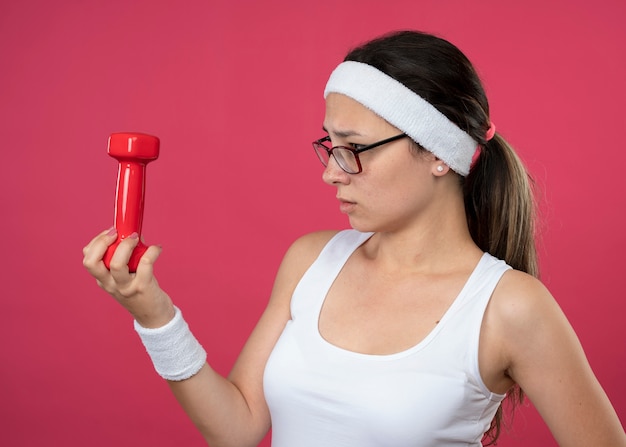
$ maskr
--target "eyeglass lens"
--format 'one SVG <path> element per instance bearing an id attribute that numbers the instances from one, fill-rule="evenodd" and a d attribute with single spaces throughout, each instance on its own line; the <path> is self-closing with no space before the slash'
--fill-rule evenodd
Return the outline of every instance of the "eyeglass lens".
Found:
<path id="1" fill-rule="evenodd" d="M 327 166 L 329 162 L 329 150 L 331 152 L 340 167 L 345 171 L 349 173 L 355 173 L 359 171 L 358 163 L 353 152 L 347 149 L 340 147 L 333 148 L 332 150 L 319 143 L 314 145 L 318 157 L 324 166 Z"/>

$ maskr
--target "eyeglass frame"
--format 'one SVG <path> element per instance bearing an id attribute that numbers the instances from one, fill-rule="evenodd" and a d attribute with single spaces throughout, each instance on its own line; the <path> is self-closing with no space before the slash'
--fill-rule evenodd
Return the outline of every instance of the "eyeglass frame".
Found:
<path id="1" fill-rule="evenodd" d="M 403 133 L 368 145 L 359 149 L 355 149 L 344 146 L 334 146 L 330 148 L 322 143 L 331 141 L 328 135 L 320 139 L 316 140 L 312 143 L 315 152 L 318 158 L 323 165 L 323 166 L 327 167 L 328 163 L 326 163 L 318 151 L 318 147 L 322 148 L 327 152 L 329 160 L 331 156 L 334 157 L 339 167 L 345 172 L 349 174 L 357 174 L 362 172 L 362 167 L 359 156 L 358 154 L 380 146 L 409 136 L 407 134 Z M 352 153 L 357 164 L 358 170 L 355 172 L 351 172 L 344 168 L 332 152 L 336 149 L 344 149 Z"/>

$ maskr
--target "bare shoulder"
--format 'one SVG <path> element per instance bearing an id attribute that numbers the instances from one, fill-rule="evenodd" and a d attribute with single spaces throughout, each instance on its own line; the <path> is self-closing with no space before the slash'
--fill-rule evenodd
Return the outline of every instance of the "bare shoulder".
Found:
<path id="1" fill-rule="evenodd" d="M 536 407 L 559 444 L 565 446 L 626 446 L 626 438 L 618 418 L 607 397 L 592 371 L 578 338 L 556 301 L 544 285 L 537 279 L 522 272 L 512 270 L 506 272 L 494 292 L 486 315 L 491 329 L 491 340 L 499 340 L 500 353 L 507 376 L 518 384 Z"/>
<path id="2" fill-rule="evenodd" d="M 276 278 L 272 297 L 282 297 L 282 301 L 290 300 L 291 293 L 306 271 L 313 263 L 329 240 L 338 232 L 336 231 L 321 231 L 309 233 L 300 237 L 294 241 L 286 252 L 279 268 Z"/>
<path id="3" fill-rule="evenodd" d="M 339 231 L 333 230 L 326 230 L 305 234 L 294 241 L 287 251 L 284 258 L 283 264 L 288 263 L 288 268 L 297 270 L 308 269 L 318 256 L 324 247 Z"/>
<path id="4" fill-rule="evenodd" d="M 309 251 L 313 251 L 316 256 L 321 250 L 339 231 L 337 230 L 325 230 L 323 231 L 318 231 L 305 234 L 294 241 L 290 248 L 293 249 Z"/>
<path id="5" fill-rule="evenodd" d="M 506 356 L 510 368 L 514 368 L 517 363 L 524 360 L 520 358 L 522 353 L 529 353 L 528 344 L 540 343 L 534 346 L 545 346 L 541 341 L 546 341 L 549 337 L 559 341 L 564 338 L 575 339 L 575 335 L 565 316 L 557 302 L 549 291 L 539 279 L 520 271 L 514 270 L 508 270 L 503 276 L 495 289 L 488 308 L 489 319 L 497 329 L 497 333 L 506 351 Z"/>
<path id="6" fill-rule="evenodd" d="M 529 324 L 537 323 L 544 317 L 554 316 L 554 312 L 561 314 L 559 307 L 551 294 L 541 281 L 526 273 L 516 270 L 509 270 L 503 276 L 495 290 L 490 305 L 490 311 L 496 313 L 498 318 L 509 328 L 524 330 L 529 328 Z"/>
<path id="7" fill-rule="evenodd" d="M 231 380 L 238 383 L 240 387 L 245 388 L 253 384 L 255 388 L 249 393 L 261 402 L 262 393 L 261 374 L 255 374 L 262 369 L 274 345 L 290 316 L 290 304 L 293 293 L 297 285 L 307 270 L 315 260 L 327 242 L 332 238 L 336 231 L 324 231 L 311 233 L 300 237 L 291 244 L 284 256 L 275 278 L 274 284 L 268 304 L 242 352 L 231 374 Z"/>
<path id="8" fill-rule="evenodd" d="M 528 347 L 545 346 L 541 342 L 537 345 L 536 341 L 547 336 L 543 332 L 548 328 L 561 327 L 565 332 L 569 332 L 568 323 L 555 300 L 545 286 L 536 278 L 523 272 L 511 269 L 504 273 L 493 293 L 486 311 L 481 332 L 482 358 L 481 370 L 487 383 L 493 386 L 495 391 L 503 394 L 510 385 L 512 380 L 521 385 L 519 376 L 514 377 L 522 366 L 531 364 L 538 359 L 530 357 L 532 351 Z M 522 358 L 527 354 L 529 358 Z"/>
<path id="9" fill-rule="evenodd" d="M 272 424 L 265 400 L 263 389 L 263 372 L 267 361 L 288 320 L 291 318 L 290 307 L 291 298 L 298 283 L 307 270 L 319 255 L 323 248 L 336 232 L 332 230 L 307 234 L 294 241 L 286 252 L 277 273 L 269 302 L 238 358 L 229 376 L 230 381 L 239 389 L 245 400 L 250 412 L 256 415 L 258 440 L 264 435 Z"/>

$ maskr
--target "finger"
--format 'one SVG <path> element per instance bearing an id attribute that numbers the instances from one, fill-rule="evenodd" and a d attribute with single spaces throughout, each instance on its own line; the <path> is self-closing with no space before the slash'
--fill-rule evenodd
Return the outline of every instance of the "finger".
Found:
<path id="1" fill-rule="evenodd" d="M 121 241 L 117 247 L 113 255 L 109 264 L 109 270 L 115 282 L 121 285 L 125 284 L 132 280 L 132 277 L 129 273 L 128 264 L 132 253 L 139 241 L 137 234 L 133 233 Z"/>
<path id="2" fill-rule="evenodd" d="M 154 263 L 156 262 L 162 251 L 162 247 L 158 246 L 150 246 L 143 255 L 140 260 L 137 269 L 136 273 L 136 277 L 138 281 L 146 284 L 151 281 L 154 275 Z"/>
<path id="3" fill-rule="evenodd" d="M 99 273 L 103 272 L 103 268 L 105 269 L 102 259 L 109 245 L 115 242 L 118 233 L 112 228 L 104 231 L 94 238 L 83 250 L 83 264 L 91 274 Z"/>
<path id="4" fill-rule="evenodd" d="M 95 244 L 104 237 L 111 234 L 114 235 L 116 234 L 116 228 L 112 227 L 108 229 L 103 231 L 96 236 L 91 240 L 89 242 L 83 249 L 83 255 L 85 255 L 90 251 L 94 244 Z"/>

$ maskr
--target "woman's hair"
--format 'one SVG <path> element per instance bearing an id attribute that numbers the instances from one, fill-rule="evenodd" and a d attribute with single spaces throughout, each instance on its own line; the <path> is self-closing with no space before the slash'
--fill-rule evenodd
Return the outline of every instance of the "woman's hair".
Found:
<path id="1" fill-rule="evenodd" d="M 533 183 L 522 163 L 512 148 L 497 132 L 491 140 L 486 141 L 486 133 L 490 126 L 489 106 L 483 86 L 471 63 L 459 49 L 445 40 L 429 34 L 413 31 L 401 31 L 385 35 L 354 49 L 346 56 L 345 60 L 366 63 L 394 78 L 422 97 L 473 138 L 480 147 L 480 154 L 466 177 L 462 179 L 467 221 L 472 238 L 481 249 L 506 262 L 517 269 L 538 277 L 538 266 L 535 242 L 535 205 Z M 500 406 L 488 433 L 491 443 L 495 443 L 501 428 L 502 410 Z M 517 386 L 516 392 L 508 394 L 517 401 L 521 401 L 523 394 Z"/>

